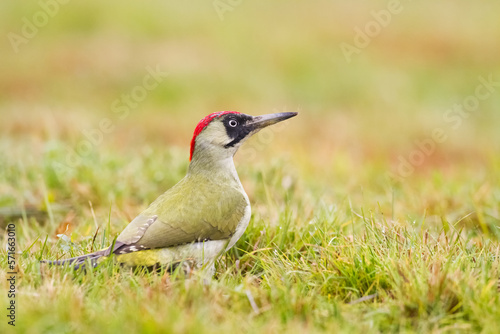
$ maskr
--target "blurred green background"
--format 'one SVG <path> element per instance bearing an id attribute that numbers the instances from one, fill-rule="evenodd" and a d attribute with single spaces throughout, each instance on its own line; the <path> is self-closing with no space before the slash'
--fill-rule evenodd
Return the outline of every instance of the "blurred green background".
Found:
<path id="1" fill-rule="evenodd" d="M 498 79 L 500 65 L 498 61 L 500 26 L 497 19 L 499 3 L 491 0 L 477 6 L 469 1 L 402 2 L 402 9 L 369 45 L 347 62 L 340 49 L 340 43 L 353 43 L 356 27 L 363 27 L 373 19 L 370 12 L 387 9 L 386 1 L 320 1 L 309 3 L 298 1 L 238 2 L 220 18 L 213 2 L 179 2 L 151 1 L 146 4 L 111 1 L 61 4 L 55 15 L 15 53 L 6 33 L 20 34 L 26 18 L 31 20 L 41 8 L 38 3 L 3 2 L 0 6 L 0 19 L 2 23 L 0 100 L 2 119 L 2 136 L 21 135 L 35 129 L 45 129 L 44 136 L 64 136 L 48 128 L 52 123 L 70 126 L 74 117 L 93 124 L 94 119 L 109 114 L 112 102 L 141 82 L 147 66 L 159 67 L 171 75 L 147 96 L 125 121 L 118 124 L 117 131 L 137 122 L 150 123 L 147 130 L 137 125 L 136 131 L 150 133 L 151 137 L 172 135 L 180 143 L 188 141 L 188 133 L 196 121 L 209 112 L 230 109 L 255 114 L 270 112 L 274 109 L 301 110 L 303 114 L 297 124 L 297 137 L 316 129 L 313 142 L 301 140 L 300 146 L 312 153 L 324 147 L 365 146 L 358 143 L 368 140 L 375 151 L 384 141 L 395 147 L 401 147 L 440 123 L 444 111 L 473 92 L 478 83 L 477 77 L 492 75 Z M 494 94 L 465 122 L 450 142 L 460 146 L 484 146 L 493 144 L 500 115 L 494 110 L 500 100 L 500 94 Z M 38 118 L 48 119 L 42 125 Z M 318 159 L 317 154 L 312 154 L 311 159 Z"/>
<path id="2" fill-rule="evenodd" d="M 41 4 L 7 1 L 0 4 L 0 20 L 4 37 L 0 41 L 0 132 L 3 163 L 17 169 L 17 164 L 39 164 L 52 159 L 64 161 L 86 139 L 84 132 L 94 133 L 103 118 L 110 118 L 113 128 L 75 164 L 80 166 L 94 155 L 101 160 L 110 152 L 122 152 L 126 157 L 141 156 L 140 149 L 145 147 L 168 148 L 187 161 L 189 140 L 196 122 L 208 113 L 221 110 L 235 110 L 254 115 L 282 111 L 299 111 L 300 115 L 282 131 L 252 140 L 247 154 L 241 151 L 236 160 L 239 165 L 263 164 L 277 156 L 288 157 L 298 177 L 317 184 L 326 197 L 348 181 L 355 189 L 378 180 L 363 179 L 363 170 L 376 165 L 382 184 L 388 177 L 401 174 L 401 159 L 408 160 L 419 142 L 428 139 L 436 128 L 442 128 L 448 138 L 419 164 L 409 178 L 425 180 L 434 170 L 445 175 L 459 169 L 482 175 L 498 167 L 496 157 L 500 147 L 500 93 L 494 92 L 455 129 L 443 118 L 448 110 L 474 92 L 482 77 L 500 81 L 500 24 L 497 16 L 500 4 L 493 0 L 482 2 L 481 6 L 464 1 L 401 1 L 398 13 L 348 62 L 341 49 L 342 42 L 354 45 L 357 27 L 363 30 L 374 18 L 374 13 L 389 9 L 386 1 L 317 1 L 229 2 L 213 1 L 126 3 L 116 1 L 57 4 L 51 17 L 44 23 Z M 113 103 L 142 83 L 148 68 L 158 68 L 169 74 L 121 119 L 113 110 Z M 20 198 L 13 193 L 15 172 L 2 183 L 2 201 L 14 203 Z M 33 36 L 16 44 L 12 36 L 22 36 L 27 21 L 39 26 Z M 73 170 L 75 178 L 82 174 Z M 59 181 L 68 182 L 59 174 Z"/>

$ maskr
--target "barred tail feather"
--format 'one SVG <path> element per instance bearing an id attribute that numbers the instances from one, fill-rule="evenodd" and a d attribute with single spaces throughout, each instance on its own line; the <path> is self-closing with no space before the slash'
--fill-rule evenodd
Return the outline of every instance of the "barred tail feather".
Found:
<path id="1" fill-rule="evenodd" d="M 92 268 L 96 267 L 98 263 L 98 259 L 104 256 L 108 255 L 108 249 L 103 250 L 77 257 L 56 261 L 40 261 L 43 263 L 47 263 L 51 265 L 61 266 L 70 265 L 74 266 L 75 271 L 80 268 L 85 268 L 86 264 L 90 263 Z"/>

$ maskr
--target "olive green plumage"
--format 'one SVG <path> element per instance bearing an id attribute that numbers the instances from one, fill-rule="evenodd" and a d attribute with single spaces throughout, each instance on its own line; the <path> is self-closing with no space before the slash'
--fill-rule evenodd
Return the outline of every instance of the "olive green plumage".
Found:
<path id="1" fill-rule="evenodd" d="M 177 184 L 158 198 L 143 212 L 137 218 L 133 220 L 119 236 L 116 240 L 125 243 L 143 233 L 143 237 L 135 244 L 147 248 L 162 248 L 180 245 L 197 241 L 210 240 L 219 240 L 228 239 L 232 236 L 245 213 L 245 209 L 249 204 L 241 186 L 238 181 L 218 172 L 211 175 L 207 173 L 190 173 Z M 140 227 L 153 216 L 157 216 L 157 220 L 144 232 L 140 231 Z"/>

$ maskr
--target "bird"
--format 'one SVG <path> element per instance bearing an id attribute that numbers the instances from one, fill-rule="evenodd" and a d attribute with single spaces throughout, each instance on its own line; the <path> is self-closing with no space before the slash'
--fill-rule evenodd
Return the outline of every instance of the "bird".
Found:
<path id="1" fill-rule="evenodd" d="M 210 114 L 199 121 L 194 131 L 190 147 L 190 161 L 186 175 L 178 183 L 161 195 L 128 224 L 109 247 L 86 255 L 55 261 L 42 261 L 54 265 L 69 265 L 75 269 L 84 268 L 89 264 L 94 267 L 113 254 L 114 260 L 122 266 L 134 268 L 140 267 L 153 268 L 174 268 L 181 264 L 190 269 L 203 269 L 212 277 L 215 271 L 215 259 L 233 247 L 246 230 L 251 218 L 251 207 L 249 198 L 243 187 L 236 170 L 233 158 L 241 145 L 249 138 L 262 129 L 295 116 L 298 112 L 285 112 L 254 116 L 234 111 L 222 111 Z"/>

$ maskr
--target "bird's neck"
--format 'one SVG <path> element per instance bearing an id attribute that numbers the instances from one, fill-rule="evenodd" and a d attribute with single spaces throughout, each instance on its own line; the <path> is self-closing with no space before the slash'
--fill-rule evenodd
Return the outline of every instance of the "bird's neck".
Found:
<path id="1" fill-rule="evenodd" d="M 236 170 L 232 156 L 224 156 L 222 157 L 213 155 L 205 154 L 197 154 L 195 153 L 190 163 L 188 171 L 188 175 L 205 175 L 209 176 L 213 180 L 220 180 L 221 182 L 225 180 L 235 181 L 239 184 L 241 184 Z"/>

